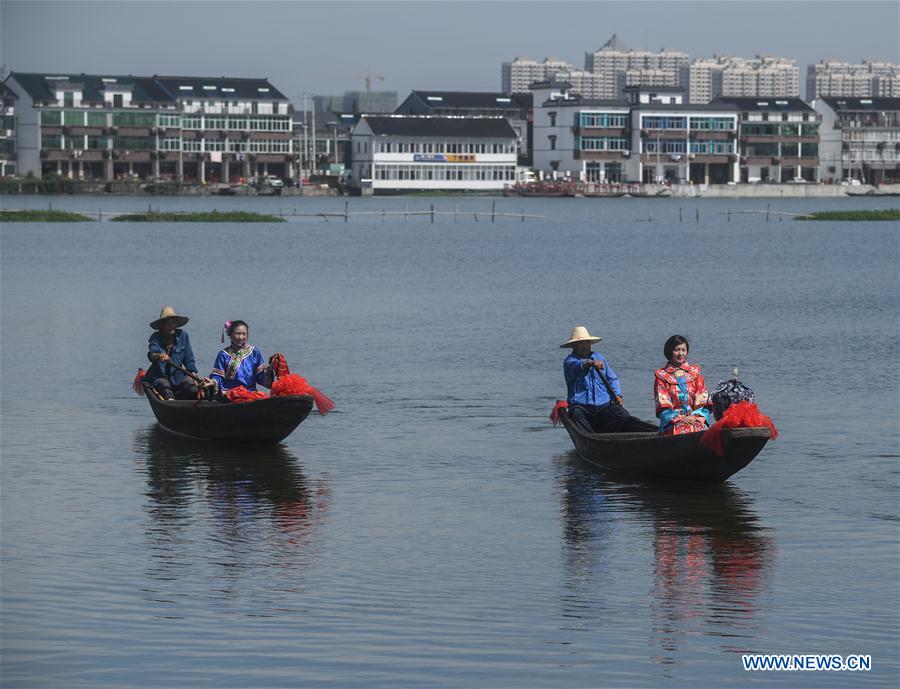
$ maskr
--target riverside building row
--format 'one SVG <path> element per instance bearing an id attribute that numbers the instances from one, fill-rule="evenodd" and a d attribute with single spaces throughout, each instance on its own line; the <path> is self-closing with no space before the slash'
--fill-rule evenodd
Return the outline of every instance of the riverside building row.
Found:
<path id="1" fill-rule="evenodd" d="M 3 84 L 15 95 L 15 152 L 17 174 L 58 174 L 74 178 L 110 180 L 133 177 L 199 182 L 233 181 L 268 174 L 289 176 L 295 161 L 291 114 L 293 109 L 287 98 L 266 79 L 252 79 L 155 76 L 151 77 L 21 73 L 13 71 Z"/>
<path id="2" fill-rule="evenodd" d="M 873 184 L 900 181 L 900 99 L 824 99 L 813 106 L 797 98 L 720 98 L 707 105 L 685 104 L 681 90 L 631 87 L 623 100 L 590 99 L 573 92 L 567 82 L 544 82 L 531 85 L 534 93 L 533 157 L 535 170 L 544 177 L 572 179 L 592 183 L 677 183 L 714 184 L 772 182 L 835 182 L 850 178 Z"/>

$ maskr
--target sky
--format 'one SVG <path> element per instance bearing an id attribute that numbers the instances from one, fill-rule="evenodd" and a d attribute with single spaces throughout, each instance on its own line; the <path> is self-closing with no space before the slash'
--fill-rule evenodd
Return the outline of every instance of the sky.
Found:
<path id="1" fill-rule="evenodd" d="M 320 2 L 293 0 L 213 0 L 95 2 L 87 0 L 0 0 L 0 63 L 8 71 L 136 75 L 266 77 L 291 100 L 299 103 L 302 93 L 339 95 L 348 90 L 364 90 L 367 73 L 383 77 L 372 81 L 372 88 L 397 91 L 401 102 L 412 89 L 435 90 L 500 91 L 501 63 L 522 55 L 537 60 L 555 56 L 583 69 L 585 52 L 597 51 L 614 33 L 629 47 L 656 51 L 664 47 L 687 52 L 691 59 L 725 53 L 746 57 L 767 53 L 797 60 L 803 97 L 807 64 L 828 58 L 857 63 L 868 59 L 900 63 L 900 2 L 855 0 L 794 2 L 759 0 L 699 2 L 619 0 L 615 2 L 550 0 L 453 1 L 449 2 L 361 0 Z"/>

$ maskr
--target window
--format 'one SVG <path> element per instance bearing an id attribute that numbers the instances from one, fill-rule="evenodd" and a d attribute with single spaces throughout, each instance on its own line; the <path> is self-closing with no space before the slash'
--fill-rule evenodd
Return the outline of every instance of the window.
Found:
<path id="1" fill-rule="evenodd" d="M 123 94 L 113 94 L 113 107 L 119 108 L 123 107 Z"/>
<path id="2" fill-rule="evenodd" d="M 74 93 L 71 91 L 65 91 L 63 94 L 63 101 L 64 107 L 74 107 Z"/>
<path id="3" fill-rule="evenodd" d="M 103 112 L 87 112 L 87 126 L 94 127 L 105 127 L 107 124 L 107 113 Z"/>
<path id="4" fill-rule="evenodd" d="M 83 111 L 77 111 L 67 110 L 63 112 L 63 123 L 68 126 L 84 126 L 85 114 Z"/>
<path id="5" fill-rule="evenodd" d="M 550 146 L 550 150 L 556 150 L 556 148 L 557 136 L 553 135 L 549 135 L 548 138 Z"/>
<path id="6" fill-rule="evenodd" d="M 550 126 L 555 128 L 556 124 L 556 119 L 557 113 L 555 112 L 548 112 L 548 116 L 550 121 Z"/>
<path id="7" fill-rule="evenodd" d="M 47 126 L 57 126 L 62 124 L 62 112 L 58 110 L 52 111 L 41 111 L 41 124 Z"/>

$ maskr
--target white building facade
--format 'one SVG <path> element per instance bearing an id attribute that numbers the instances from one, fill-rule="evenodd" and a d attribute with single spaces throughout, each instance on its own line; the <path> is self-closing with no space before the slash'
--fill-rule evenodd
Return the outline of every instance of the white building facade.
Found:
<path id="1" fill-rule="evenodd" d="M 363 115 L 351 133 L 352 165 L 348 185 L 365 193 L 369 190 L 376 194 L 402 193 L 412 191 L 499 191 L 515 182 L 517 158 L 517 136 L 505 118 L 482 117 L 374 116 Z"/>
<path id="2" fill-rule="evenodd" d="M 563 179 L 602 184 L 626 182 L 630 177 L 628 167 L 631 147 L 629 105 L 624 101 L 585 98 L 574 91 L 568 82 L 541 82 L 533 85 L 534 99 L 533 130 L 533 168 L 542 178 Z"/>

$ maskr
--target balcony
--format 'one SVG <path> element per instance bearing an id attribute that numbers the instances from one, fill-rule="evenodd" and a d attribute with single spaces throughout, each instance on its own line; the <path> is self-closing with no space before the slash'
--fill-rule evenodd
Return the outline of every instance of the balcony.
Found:
<path id="1" fill-rule="evenodd" d="M 630 137 L 630 132 L 627 127 L 619 128 L 585 127 L 575 127 L 573 130 L 576 135 L 583 136 L 605 136 L 626 137 Z"/>
<path id="2" fill-rule="evenodd" d="M 629 157 L 630 151 L 612 150 L 604 150 L 600 151 L 590 150 L 576 150 L 573 156 L 575 160 L 621 160 Z"/>

